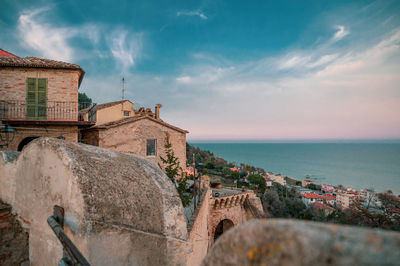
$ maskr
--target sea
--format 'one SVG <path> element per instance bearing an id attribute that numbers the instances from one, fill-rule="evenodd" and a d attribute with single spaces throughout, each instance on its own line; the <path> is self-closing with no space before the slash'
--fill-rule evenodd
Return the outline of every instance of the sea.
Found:
<path id="1" fill-rule="evenodd" d="M 390 189 L 395 195 L 400 195 L 400 141 L 354 142 L 299 142 L 281 143 L 255 142 L 189 141 L 189 144 L 212 152 L 217 156 L 223 158 L 229 162 L 250 164 L 276 174 L 280 174 L 302 181 L 306 176 L 320 184 L 342 185 L 358 189 L 373 188 L 378 192 L 383 192 Z"/>

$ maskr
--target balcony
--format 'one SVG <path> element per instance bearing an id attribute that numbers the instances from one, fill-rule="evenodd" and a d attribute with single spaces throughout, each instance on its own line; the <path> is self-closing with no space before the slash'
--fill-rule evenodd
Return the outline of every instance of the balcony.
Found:
<path id="1" fill-rule="evenodd" d="M 16 122 L 20 121 L 31 122 L 51 122 L 55 123 L 66 122 L 80 122 L 79 111 L 80 110 L 93 106 L 93 104 L 89 103 L 68 102 L 56 101 L 47 101 L 43 103 L 32 103 L 24 101 L 6 100 L 0 100 L 0 120 L 5 121 L 11 121 Z"/>

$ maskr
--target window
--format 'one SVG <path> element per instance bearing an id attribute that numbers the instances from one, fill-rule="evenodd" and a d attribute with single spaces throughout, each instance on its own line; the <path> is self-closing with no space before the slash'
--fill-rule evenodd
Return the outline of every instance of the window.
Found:
<path id="1" fill-rule="evenodd" d="M 27 78 L 26 83 L 27 88 L 26 89 L 26 118 L 33 120 L 45 120 L 47 117 L 47 78 Z"/>
<path id="2" fill-rule="evenodd" d="M 147 156 L 156 156 L 156 139 L 149 139 L 148 141 L 147 139 L 146 155 Z"/>
<path id="3" fill-rule="evenodd" d="M 129 117 L 130 115 L 130 111 L 124 111 L 124 117 Z"/>

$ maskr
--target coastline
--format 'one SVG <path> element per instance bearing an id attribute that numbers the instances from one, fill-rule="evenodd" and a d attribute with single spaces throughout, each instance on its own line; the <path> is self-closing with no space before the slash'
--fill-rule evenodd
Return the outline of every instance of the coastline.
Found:
<path id="1" fill-rule="evenodd" d="M 254 142 L 249 143 L 225 142 L 189 142 L 189 144 L 212 152 L 217 156 L 235 164 L 245 163 L 262 168 L 267 172 L 271 172 L 300 181 L 307 176 L 316 183 L 336 186 L 341 185 L 359 190 L 373 187 L 378 192 L 383 192 L 390 189 L 396 194 L 400 194 L 400 142 L 383 142 L 379 143 L 365 142 L 337 143 L 317 143 L 313 142 L 291 143 L 276 143 Z"/>

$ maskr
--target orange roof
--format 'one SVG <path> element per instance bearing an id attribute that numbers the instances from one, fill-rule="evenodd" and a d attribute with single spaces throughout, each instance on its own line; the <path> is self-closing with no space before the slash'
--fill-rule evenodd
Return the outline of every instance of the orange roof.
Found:
<path id="1" fill-rule="evenodd" d="M 302 193 L 301 196 L 306 198 L 309 199 L 323 199 L 323 196 L 319 195 L 315 193 Z"/>
<path id="2" fill-rule="evenodd" d="M 0 48 L 0 57 L 19 57 L 15 55 Z"/>
<path id="3" fill-rule="evenodd" d="M 335 200 L 336 198 L 336 196 L 335 195 L 327 194 L 322 196 L 324 198 L 322 199 L 329 200 Z"/>

